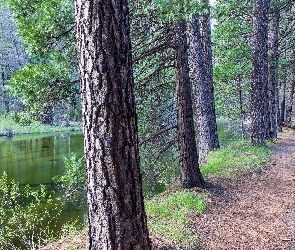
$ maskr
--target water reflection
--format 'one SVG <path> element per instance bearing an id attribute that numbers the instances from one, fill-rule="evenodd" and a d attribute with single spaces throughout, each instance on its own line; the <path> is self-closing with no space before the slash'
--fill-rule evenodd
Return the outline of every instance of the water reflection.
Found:
<path id="1" fill-rule="evenodd" d="M 71 157 L 71 153 L 75 153 L 80 158 L 83 154 L 83 135 L 54 135 L 56 136 L 36 137 L 14 137 L 10 140 L 1 139 L 0 144 L 0 172 L 1 176 L 6 171 L 9 180 L 13 179 L 22 186 L 29 184 L 32 187 L 40 188 L 40 184 L 45 185 L 48 192 L 52 198 L 61 198 L 63 194 L 58 191 L 57 183 L 54 182 L 52 178 L 58 175 L 62 175 L 64 171 L 64 157 Z M 72 206 L 74 204 L 66 203 L 60 216 L 54 222 L 53 229 L 58 231 L 66 222 L 76 220 L 81 225 L 85 220 L 86 208 L 86 204 L 82 204 L 81 206 Z"/>
<path id="2" fill-rule="evenodd" d="M 52 184 L 53 182 L 52 178 L 57 175 L 61 175 L 64 170 L 64 157 L 69 157 L 72 152 L 76 153 L 79 158 L 83 155 L 83 135 L 58 135 L 56 136 L 52 136 L 40 138 L 18 139 L 20 138 L 15 137 L 10 140 L 1 141 L 0 146 L 0 172 L 1 176 L 4 171 L 7 173 L 9 179 L 13 179 L 22 184 L 30 184 L 34 185 L 39 184 Z"/>

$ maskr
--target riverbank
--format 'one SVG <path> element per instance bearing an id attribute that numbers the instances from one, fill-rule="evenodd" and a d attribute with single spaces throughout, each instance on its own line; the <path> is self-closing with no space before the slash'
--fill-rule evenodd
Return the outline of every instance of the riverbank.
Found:
<path id="1" fill-rule="evenodd" d="M 183 195 L 183 191 L 176 182 L 165 192 L 153 198 L 146 201 L 146 206 L 153 249 L 237 249 L 246 249 L 251 248 L 260 233 L 254 230 L 261 224 L 263 228 L 263 222 L 268 221 L 268 227 L 264 228 L 273 234 L 277 231 L 269 228 L 276 216 L 278 211 L 273 207 L 279 206 L 280 202 L 285 202 L 282 193 L 290 195 L 289 203 L 295 200 L 290 193 L 292 189 L 283 189 L 279 191 L 281 185 L 277 185 L 277 190 L 271 189 L 267 180 L 272 181 L 276 176 L 277 172 L 273 170 L 273 163 L 278 154 L 279 150 L 283 150 L 286 143 L 283 138 L 290 136 L 293 138 L 295 151 L 295 136 L 292 131 L 287 134 L 281 134 L 275 144 L 271 143 L 272 159 L 269 165 L 270 149 L 267 147 L 251 147 L 248 142 L 237 142 L 211 153 L 206 164 L 200 168 L 205 176 L 208 186 L 205 190 L 195 188 L 188 191 L 188 200 L 198 200 L 194 206 L 191 202 L 186 203 L 187 198 L 179 198 L 179 194 Z M 41 249 L 44 250 L 87 249 L 87 229 L 68 236 Z M 259 249 L 271 249 L 264 245 L 259 245 Z M 178 202 L 181 200 L 181 208 L 172 202 Z M 293 240 L 289 237 L 281 240 L 283 242 Z M 270 235 L 269 240 L 279 240 Z M 273 202 L 268 201 L 277 194 Z M 255 215 L 255 211 L 259 211 L 255 218 L 250 216 Z M 250 224 L 254 219 L 257 224 Z"/>
<path id="2" fill-rule="evenodd" d="M 65 133 L 70 133 L 81 132 L 82 134 L 82 123 L 76 122 L 70 122 L 69 126 L 54 126 L 42 124 L 40 122 L 34 121 L 29 125 L 25 126 L 23 126 L 17 123 L 12 119 L 9 117 L 0 117 L 0 137 L 10 137 L 18 135 L 40 134 L 44 134 Z"/>

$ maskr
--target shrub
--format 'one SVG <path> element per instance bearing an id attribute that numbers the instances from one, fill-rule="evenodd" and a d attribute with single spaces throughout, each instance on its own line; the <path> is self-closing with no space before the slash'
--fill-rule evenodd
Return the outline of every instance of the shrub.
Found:
<path id="1" fill-rule="evenodd" d="M 6 172 L 0 179 L 0 249 L 36 249 L 45 244 L 54 238 L 53 232 L 54 224 L 54 220 L 58 217 L 63 207 L 49 196 L 44 186 L 41 185 L 39 189 L 35 190 L 28 185 L 24 187 L 20 187 L 20 185 L 13 180 L 9 183 Z"/>

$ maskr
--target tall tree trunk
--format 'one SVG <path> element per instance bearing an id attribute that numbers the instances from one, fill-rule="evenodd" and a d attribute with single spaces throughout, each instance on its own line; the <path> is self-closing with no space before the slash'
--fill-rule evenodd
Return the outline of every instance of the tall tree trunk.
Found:
<path id="1" fill-rule="evenodd" d="M 280 126 L 279 130 L 282 131 L 282 128 L 285 124 L 285 119 L 286 101 L 286 91 L 287 73 L 287 67 L 285 66 L 283 66 L 282 70 L 281 83 L 280 81 L 281 90 L 281 94 L 280 113 Z M 283 14 L 283 28 L 281 28 L 285 31 L 287 28 L 287 17 L 285 11 Z M 283 62 L 285 62 L 287 57 L 286 46 L 285 42 L 283 45 L 283 51 L 282 58 Z"/>
<path id="2" fill-rule="evenodd" d="M 215 107 L 214 89 L 213 80 L 213 62 L 212 49 L 211 26 L 211 18 L 210 5 L 209 0 L 203 0 L 203 3 L 207 5 L 207 12 L 202 12 L 202 20 L 201 24 L 203 43 L 203 48 L 205 57 L 205 61 L 207 76 L 208 87 L 209 91 L 206 93 L 208 101 L 209 99 L 208 105 L 212 104 L 207 111 L 209 111 L 207 115 L 210 121 L 209 126 L 210 124 L 210 141 L 208 145 L 209 151 L 219 148 L 219 144 L 217 127 Z"/>
<path id="3" fill-rule="evenodd" d="M 190 22 L 190 53 L 195 92 L 196 110 L 196 117 L 198 129 L 199 149 L 199 163 L 203 162 L 208 152 L 219 147 L 216 119 L 215 110 L 212 68 L 212 58 L 211 39 L 210 35 L 211 31 L 208 25 L 210 26 L 210 22 L 206 21 L 206 25 L 204 25 L 204 29 L 207 29 L 207 32 L 203 30 L 205 36 L 207 37 L 202 45 L 199 15 L 195 14 Z M 206 20 L 210 20 L 208 16 Z M 204 48 L 203 44 L 207 44 Z"/>
<path id="4" fill-rule="evenodd" d="M 253 0 L 253 14 L 252 20 L 253 24 L 252 47 L 252 70 L 251 93 L 251 104 L 250 109 L 252 122 L 251 125 L 251 139 L 253 145 L 265 145 L 266 140 L 268 137 L 269 131 L 268 92 L 268 22 L 269 0 Z"/>
<path id="5" fill-rule="evenodd" d="M 176 39 L 177 43 L 175 51 L 176 91 L 177 120 L 178 136 L 178 144 L 180 159 L 180 164 L 181 180 L 183 188 L 202 187 L 206 184 L 205 183 L 199 169 L 198 156 L 196 145 L 195 131 L 193 117 L 191 85 L 189 75 L 187 43 L 186 30 L 184 22 L 180 22 L 176 32 Z"/>
<path id="6" fill-rule="evenodd" d="M 206 74 L 209 87 L 213 87 L 213 72 L 212 53 L 212 49 L 211 30 L 211 26 L 210 9 L 209 0 L 202 0 L 203 4 L 207 5 L 207 12 L 203 12 L 201 15 L 201 28 L 200 26 L 202 33 L 202 42 L 204 54 L 204 61 L 206 68 Z"/>
<path id="7" fill-rule="evenodd" d="M 87 193 L 89 224 L 90 249 L 108 249 L 112 250 L 123 249 L 151 249 L 143 200 L 142 187 L 142 179 L 140 171 L 137 130 L 137 121 L 133 88 L 131 48 L 129 29 L 129 13 L 127 0 L 105 0 L 97 1 L 75 0 L 75 12 L 77 27 L 78 55 L 81 78 L 81 91 L 84 134 L 84 147 L 87 171 Z"/>
<path id="8" fill-rule="evenodd" d="M 290 72 L 291 72 L 289 92 L 288 95 L 288 99 L 286 109 L 286 113 L 285 126 L 291 128 L 292 126 L 292 118 L 293 110 L 294 98 L 295 78 L 295 20 L 293 20 L 292 25 L 292 35 L 293 41 L 291 46 L 290 59 Z"/>
<path id="9" fill-rule="evenodd" d="M 277 133 L 279 129 L 280 120 L 279 111 L 279 99 L 278 76 L 278 45 L 279 25 L 280 15 L 279 11 L 273 10 L 270 19 L 270 25 L 268 41 L 269 64 L 268 65 L 268 86 L 269 108 L 269 117 L 270 121 L 269 138 L 277 138 Z"/>

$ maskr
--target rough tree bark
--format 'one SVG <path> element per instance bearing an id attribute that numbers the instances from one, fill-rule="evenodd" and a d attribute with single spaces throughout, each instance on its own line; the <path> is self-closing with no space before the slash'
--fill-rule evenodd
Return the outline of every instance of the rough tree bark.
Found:
<path id="1" fill-rule="evenodd" d="M 268 47 L 268 22 L 269 0 L 253 0 L 253 14 L 252 20 L 253 24 L 252 45 L 252 70 L 251 93 L 251 102 L 250 106 L 251 122 L 251 136 L 252 144 L 261 146 L 265 145 L 268 133 L 269 128 L 268 95 Z"/>
<path id="2" fill-rule="evenodd" d="M 286 127 L 291 128 L 292 126 L 292 118 L 293 110 L 294 98 L 295 80 L 295 46 L 293 45 L 291 49 L 290 58 L 291 56 L 291 65 L 290 69 L 291 77 L 289 89 L 288 98 L 286 109 L 286 116 L 285 123 L 284 123 Z"/>
<path id="3" fill-rule="evenodd" d="M 84 147 L 87 171 L 87 192 L 89 224 L 90 249 L 151 249 L 143 200 L 142 187 L 142 180 L 140 171 L 138 146 L 137 125 L 133 87 L 131 48 L 129 29 L 129 13 L 127 0 L 75 0 L 75 12 L 77 27 L 78 57 L 81 80 L 81 91 L 84 133 Z"/>
<path id="4" fill-rule="evenodd" d="M 203 44 L 201 35 L 199 15 L 197 14 L 193 16 L 190 22 L 190 30 L 189 34 L 190 40 L 190 52 L 192 71 L 194 82 L 196 109 L 196 119 L 198 128 L 199 150 L 199 163 L 203 162 L 208 152 L 219 147 L 216 119 L 214 97 L 212 62 L 212 53 L 210 21 L 209 16 L 203 17 Z"/>
<path id="5" fill-rule="evenodd" d="M 280 124 L 279 126 L 281 132 L 282 130 L 282 128 L 285 124 L 285 120 L 286 102 L 286 98 L 287 72 L 287 67 L 283 65 L 282 72 L 281 80 L 280 84 L 281 90 L 280 117 Z M 285 12 L 283 12 L 283 25 L 282 29 L 283 31 L 287 30 L 287 17 Z M 287 58 L 286 43 L 285 44 L 284 42 L 282 52 L 283 50 L 282 57 L 283 62 L 285 62 Z"/>
<path id="6" fill-rule="evenodd" d="M 279 28 L 280 12 L 275 10 L 271 10 L 272 15 L 270 17 L 270 24 L 268 40 L 268 52 L 269 56 L 268 73 L 268 87 L 269 109 L 269 118 L 270 122 L 269 131 L 269 138 L 276 138 L 280 127 L 279 103 L 279 98 L 278 75 L 278 42 Z"/>
<path id="7" fill-rule="evenodd" d="M 176 85 L 176 97 L 177 117 L 178 139 L 178 144 L 180 159 L 180 164 L 181 180 L 183 188 L 202 187 L 206 184 L 200 172 L 198 160 L 198 156 L 196 144 L 195 131 L 193 118 L 192 97 L 192 90 L 189 76 L 188 55 L 188 49 L 185 23 L 181 21 L 176 29 L 176 36 L 175 38 L 177 42 L 175 50 L 175 63 Z"/>

